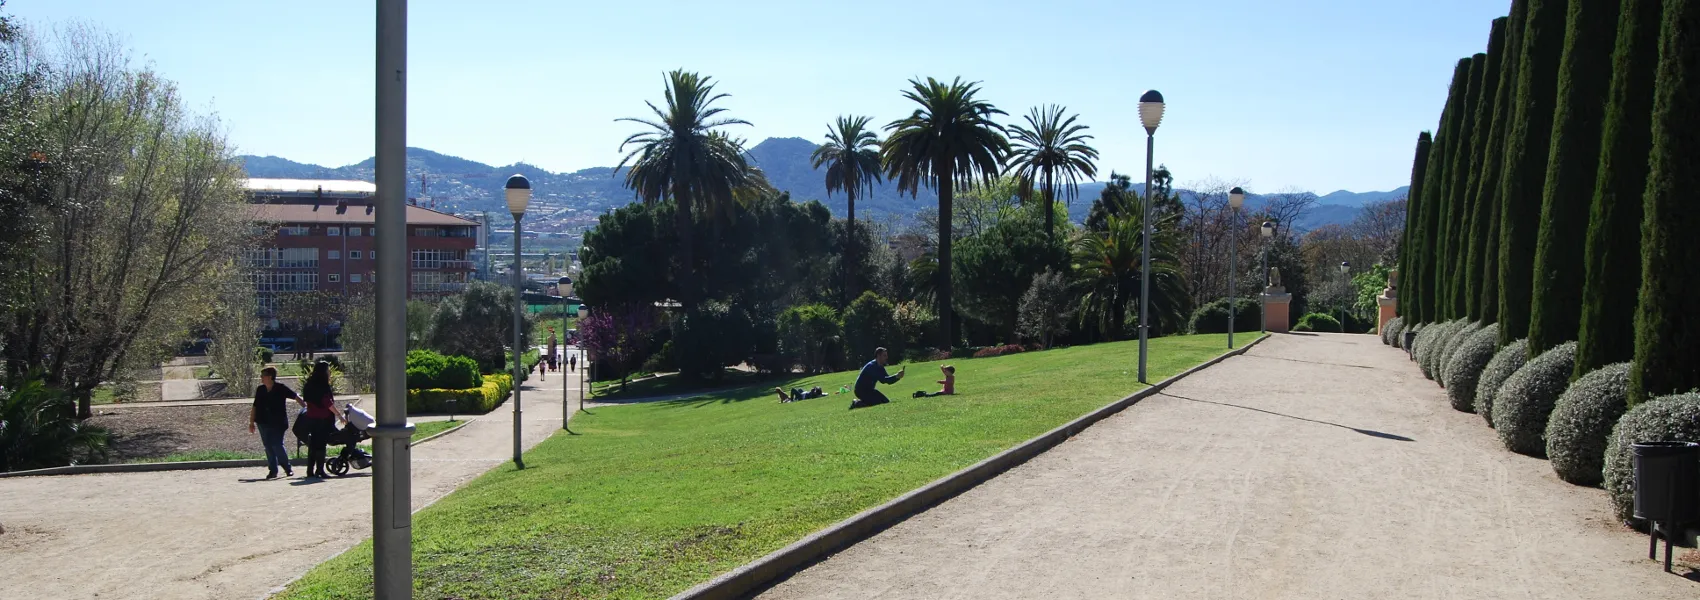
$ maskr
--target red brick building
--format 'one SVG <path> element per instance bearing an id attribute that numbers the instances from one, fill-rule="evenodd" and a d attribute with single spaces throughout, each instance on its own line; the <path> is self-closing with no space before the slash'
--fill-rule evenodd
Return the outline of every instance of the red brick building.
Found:
<path id="1" fill-rule="evenodd" d="M 361 181 L 272 179 L 248 179 L 253 223 L 273 230 L 271 240 L 244 256 L 264 314 L 274 315 L 277 297 L 287 293 L 320 290 L 349 296 L 375 280 L 375 184 Z M 434 297 L 461 291 L 476 270 L 468 255 L 476 248 L 479 223 L 409 204 L 406 215 L 407 231 L 409 298 Z"/>

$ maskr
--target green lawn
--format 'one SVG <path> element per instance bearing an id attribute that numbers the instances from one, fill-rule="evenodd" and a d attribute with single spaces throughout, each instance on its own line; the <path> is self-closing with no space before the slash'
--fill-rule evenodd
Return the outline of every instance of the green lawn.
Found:
<path id="1" fill-rule="evenodd" d="M 264 452 L 250 452 L 219 450 L 198 450 L 173 454 L 165 456 L 132 459 L 126 462 L 135 463 L 177 462 L 229 460 L 266 459 Z"/>
<path id="2" fill-rule="evenodd" d="M 415 591 L 418 598 L 489 598 L 666 597 L 779 548 L 806 535 L 1001 451 L 1137 390 L 1137 342 L 1121 342 L 993 358 L 956 360 L 958 397 L 910 399 L 912 391 L 936 389 L 939 362 L 913 364 L 905 381 L 882 388 L 894 401 L 889 405 L 848 412 L 848 394 L 784 405 L 757 387 L 680 401 L 595 409 L 574 419 L 575 435 L 557 434 L 527 454 L 525 471 L 500 466 L 418 514 L 413 527 Z M 366 598 L 371 596 L 371 545 L 368 541 L 314 569 L 287 588 L 280 598 Z M 1162 379 L 1224 352 L 1223 334 L 1152 339 L 1151 379 Z M 785 387 L 818 385 L 830 391 L 854 381 L 852 372 L 774 382 Z"/>
<path id="3" fill-rule="evenodd" d="M 723 391 L 751 385 L 762 381 L 758 374 L 732 369 L 726 369 L 721 379 L 717 381 L 702 379 L 689 379 L 673 374 L 628 381 L 623 387 L 619 380 L 592 382 L 591 397 L 598 400 L 607 400 L 627 398 L 641 398 L 715 389 Z M 767 389 L 773 386 L 762 386 Z"/>

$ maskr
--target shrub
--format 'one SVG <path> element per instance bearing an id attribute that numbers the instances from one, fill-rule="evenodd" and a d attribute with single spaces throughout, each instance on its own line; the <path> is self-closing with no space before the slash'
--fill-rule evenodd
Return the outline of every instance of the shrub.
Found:
<path id="1" fill-rule="evenodd" d="M 483 382 L 479 387 L 460 389 L 409 389 L 407 399 L 409 414 L 430 412 L 441 413 L 449 412 L 448 401 L 452 399 L 457 402 L 452 412 L 459 414 L 481 414 L 488 413 L 503 402 L 511 391 L 513 378 L 509 375 L 494 374 L 483 376 Z"/>
<path id="2" fill-rule="evenodd" d="M 467 357 L 457 356 L 444 356 L 436 352 L 427 350 L 415 350 L 407 352 L 406 363 L 406 381 L 409 389 L 457 389 L 476 388 L 483 385 L 477 362 Z"/>
<path id="3" fill-rule="evenodd" d="M 817 303 L 799 305 L 788 308 L 779 315 L 778 325 L 779 351 L 803 366 L 806 372 L 813 373 L 828 371 L 838 363 L 842 348 L 841 344 L 842 332 L 837 313 L 829 306 Z"/>
<path id="4" fill-rule="evenodd" d="M 60 466 L 104 459 L 107 453 L 108 434 L 104 429 L 82 423 L 76 417 L 76 399 L 46 385 L 40 379 L 32 379 L 0 392 L 0 472 Z"/>
<path id="5" fill-rule="evenodd" d="M 1493 417 L 1496 429 L 1507 448 L 1518 453 L 1540 457 L 1545 457 L 1547 424 L 1558 398 L 1568 387 L 1570 374 L 1574 366 L 1575 342 L 1566 342 L 1530 360 L 1507 380 L 1496 397 Z"/>
<path id="6" fill-rule="evenodd" d="M 255 348 L 255 355 L 257 362 L 263 364 L 271 362 L 271 361 L 274 356 L 273 350 L 267 347 L 260 346 Z"/>
<path id="7" fill-rule="evenodd" d="M 905 346 L 909 348 L 920 348 L 925 344 L 928 335 L 935 334 L 938 330 L 938 319 L 935 313 L 929 307 L 913 301 L 908 301 L 897 305 L 894 312 L 894 319 L 905 342 Z"/>
<path id="8" fill-rule="evenodd" d="M 1381 335 L 1383 343 L 1396 348 L 1400 346 L 1400 339 L 1402 336 L 1403 317 L 1396 317 L 1391 319 L 1383 326 Z"/>
<path id="9" fill-rule="evenodd" d="M 979 358 L 992 357 L 1023 352 L 1027 349 L 1019 344 L 1007 344 L 1002 346 L 995 345 L 982 348 L 974 352 L 972 358 Z"/>
<path id="10" fill-rule="evenodd" d="M 1216 333 L 1226 333 L 1228 329 L 1228 299 L 1220 299 L 1204 305 L 1195 310 L 1189 320 L 1189 329 L 1193 334 Z M 1260 306 L 1257 301 L 1247 298 L 1235 298 L 1234 303 L 1235 308 L 1234 327 L 1237 332 L 1261 331 Z"/>
<path id="11" fill-rule="evenodd" d="M 895 317 L 895 308 L 889 301 L 869 290 L 853 301 L 843 314 L 842 333 L 845 356 L 851 357 L 872 356 L 875 347 L 886 347 L 893 356 L 902 356 L 905 348 L 904 334 L 898 327 Z"/>
<path id="12" fill-rule="evenodd" d="M 1451 359 L 1462 344 L 1481 328 L 1481 324 L 1465 320 L 1461 325 L 1455 327 L 1442 342 L 1435 359 L 1436 380 L 1440 383 L 1443 388 L 1451 385 L 1448 369 Z"/>
<path id="13" fill-rule="evenodd" d="M 1432 380 L 1437 378 L 1435 370 L 1435 357 L 1442 346 L 1441 340 L 1458 324 L 1454 321 L 1447 321 L 1434 324 L 1424 330 L 1424 335 L 1419 341 L 1416 348 L 1418 364 L 1425 377 Z"/>
<path id="14" fill-rule="evenodd" d="M 1561 479 L 1577 485 L 1596 485 L 1601 482 L 1606 448 L 1610 439 L 1612 427 L 1627 410 L 1628 382 L 1631 364 L 1624 362 L 1606 366 L 1591 372 L 1576 380 L 1559 398 L 1548 421 L 1546 433 L 1546 451 L 1554 470 Z"/>
<path id="15" fill-rule="evenodd" d="M 673 357 L 672 341 L 668 340 L 656 352 L 647 358 L 641 366 L 641 370 L 653 373 L 664 373 L 677 371 L 676 363 Z"/>
<path id="16" fill-rule="evenodd" d="M 1330 315 L 1322 313 L 1310 313 L 1303 316 L 1293 330 L 1298 331 L 1310 331 L 1339 333 L 1343 331 L 1340 321 Z"/>
<path id="17" fill-rule="evenodd" d="M 1477 392 L 1474 407 L 1477 413 L 1482 416 L 1490 427 L 1494 427 L 1493 412 L 1498 393 L 1507 379 L 1527 362 L 1527 342 L 1523 339 L 1519 339 L 1497 351 L 1484 369 L 1477 384 Z"/>
<path id="18" fill-rule="evenodd" d="M 1457 344 L 1458 348 L 1452 354 L 1449 362 L 1443 370 L 1448 383 L 1446 389 L 1452 408 L 1464 412 L 1476 412 L 1475 402 L 1478 394 L 1478 385 L 1487 366 L 1494 357 L 1497 338 L 1497 324 L 1490 324 L 1478 329 Z"/>
<path id="19" fill-rule="evenodd" d="M 1627 411 L 1614 427 L 1604 457 L 1603 479 L 1605 488 L 1610 496 L 1618 518 L 1625 523 L 1632 521 L 1633 482 L 1632 445 L 1637 442 L 1656 441 L 1700 441 L 1700 393 L 1690 393 L 1659 397 L 1637 405 Z"/>
<path id="20" fill-rule="evenodd" d="M 744 308 L 720 301 L 704 302 L 675 319 L 672 326 L 673 359 L 681 373 L 689 377 L 703 377 L 717 380 L 724 372 L 724 367 L 745 363 L 754 352 L 758 334 L 755 321 Z M 839 343 L 836 337 L 831 341 L 834 348 Z"/>

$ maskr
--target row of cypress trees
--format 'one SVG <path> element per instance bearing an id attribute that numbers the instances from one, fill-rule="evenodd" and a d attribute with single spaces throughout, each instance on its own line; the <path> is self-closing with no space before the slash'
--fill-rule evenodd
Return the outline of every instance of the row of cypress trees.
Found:
<path id="1" fill-rule="evenodd" d="M 1408 325 L 1460 319 L 1499 324 L 1499 347 L 1527 337 L 1530 357 L 1570 341 L 1578 341 L 1574 377 L 1611 363 L 1634 359 L 1630 401 L 1700 388 L 1700 241 L 1680 237 L 1700 232 L 1700 136 L 1700 0 L 1513 0 L 1508 17 L 1493 20 L 1486 52 L 1458 60 L 1437 131 L 1420 133 L 1412 168 L 1405 238 L 1400 257 L 1401 315 Z"/>

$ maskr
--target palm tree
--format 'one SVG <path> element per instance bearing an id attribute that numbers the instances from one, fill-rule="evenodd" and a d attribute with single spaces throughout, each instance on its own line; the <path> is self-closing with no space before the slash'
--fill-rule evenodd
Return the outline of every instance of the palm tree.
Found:
<path id="1" fill-rule="evenodd" d="M 904 97 L 920 105 L 910 116 L 885 126 L 890 133 L 881 148 L 882 165 L 889 178 L 896 179 L 899 191 L 916 195 L 921 186 L 935 188 L 938 194 L 939 228 L 937 283 L 942 348 L 948 350 L 953 344 L 951 289 L 951 213 L 955 185 L 969 185 L 976 179 L 989 183 L 1001 172 L 1001 163 L 1009 148 L 1004 128 L 991 120 L 992 115 L 1007 114 L 975 96 L 979 90 L 977 82 L 964 82 L 958 77 L 948 84 L 929 77 L 924 83 L 917 79 L 909 80 L 912 88 L 903 92 Z"/>
<path id="2" fill-rule="evenodd" d="M 742 119 L 718 117 L 726 109 L 710 106 L 728 94 L 714 94 L 712 78 L 681 70 L 668 72 L 665 94 L 666 111 L 646 101 L 654 115 L 653 119 L 623 118 L 616 120 L 639 123 L 651 129 L 630 136 L 620 145 L 623 153 L 628 146 L 637 146 L 623 158 L 616 172 L 630 164 L 624 184 L 646 203 L 656 203 L 668 198 L 675 202 L 675 225 L 679 235 L 681 261 L 677 269 L 680 301 L 688 306 L 694 303 L 696 293 L 692 227 L 695 211 L 710 214 L 729 212 L 741 189 L 763 180 L 747 162 L 742 141 L 714 129 L 729 125 L 750 125 Z"/>
<path id="3" fill-rule="evenodd" d="M 1056 180 L 1060 177 L 1067 197 L 1071 202 L 1077 195 L 1080 178 L 1090 180 L 1095 174 L 1094 160 L 1098 158 L 1098 152 L 1086 142 L 1094 137 L 1083 133 L 1089 127 L 1075 124 L 1078 114 L 1064 118 L 1065 107 L 1057 105 L 1032 108 L 1025 118 L 1027 126 L 1016 125 L 1012 129 L 1013 146 L 1008 166 L 1009 172 L 1019 177 L 1024 202 L 1031 199 L 1035 182 L 1042 179 L 1045 214 L 1045 227 L 1048 239 L 1054 238 L 1054 204 L 1057 194 Z"/>
<path id="4" fill-rule="evenodd" d="M 1108 217 L 1104 231 L 1083 231 L 1073 242 L 1073 263 L 1082 291 L 1079 318 L 1083 327 L 1095 328 L 1109 341 L 1121 336 L 1128 306 L 1137 299 L 1141 275 L 1142 213 L 1136 210 Z M 1152 322 L 1177 322 L 1183 313 L 1177 301 L 1185 298 L 1186 290 L 1178 265 L 1177 244 L 1174 237 L 1160 232 L 1152 240 L 1153 312 L 1158 313 Z"/>
<path id="5" fill-rule="evenodd" d="M 871 118 L 864 116 L 841 116 L 827 134 L 828 142 L 814 150 L 811 158 L 814 169 L 826 165 L 825 184 L 829 198 L 834 191 L 843 191 L 847 199 L 846 239 L 844 264 L 845 278 L 845 307 L 856 296 L 854 288 L 855 258 L 855 201 L 882 178 L 878 148 L 880 143 L 876 134 L 866 128 Z"/>

